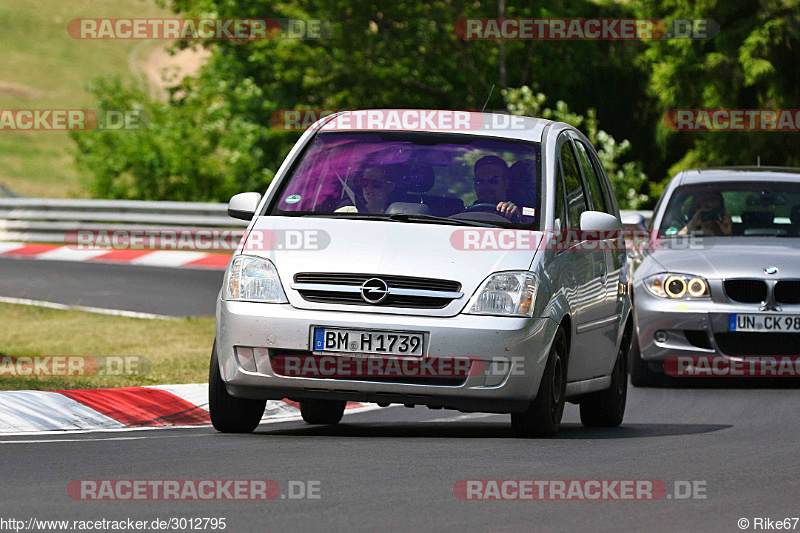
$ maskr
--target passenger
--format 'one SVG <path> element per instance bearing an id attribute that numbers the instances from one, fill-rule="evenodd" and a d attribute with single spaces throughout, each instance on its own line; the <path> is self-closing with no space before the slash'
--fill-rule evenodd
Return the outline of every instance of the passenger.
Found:
<path id="1" fill-rule="evenodd" d="M 385 169 L 377 166 L 366 168 L 362 177 L 357 180 L 357 184 L 361 186 L 366 208 L 366 212 L 373 213 L 384 213 L 390 204 L 389 198 L 395 189 L 395 182 L 388 178 Z"/>
<path id="2" fill-rule="evenodd" d="M 390 204 L 390 197 L 396 187 L 394 181 L 389 178 L 385 169 L 380 166 L 369 166 L 363 172 L 361 176 L 355 180 L 355 184 L 361 189 L 361 198 L 356 197 L 358 193 L 348 188 L 348 193 L 356 205 L 348 201 L 345 205 L 340 205 L 334 212 L 341 213 L 355 212 L 366 213 L 384 213 Z"/>

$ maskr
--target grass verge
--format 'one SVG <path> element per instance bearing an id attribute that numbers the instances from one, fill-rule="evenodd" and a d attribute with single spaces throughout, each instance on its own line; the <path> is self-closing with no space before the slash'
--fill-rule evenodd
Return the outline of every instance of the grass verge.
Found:
<path id="1" fill-rule="evenodd" d="M 215 332 L 214 318 L 191 318 L 172 320 L 149 320 L 102 315 L 78 311 L 65 311 L 24 305 L 0 304 L 0 369 L 0 390 L 41 390 L 107 388 L 148 385 L 207 382 L 208 365 Z M 9 365 L 10 360 L 17 356 L 142 356 L 147 358 L 149 370 L 143 375 L 45 376 L 36 377 L 13 375 L 20 365 Z"/>
<path id="2" fill-rule="evenodd" d="M 88 84 L 97 76 L 119 76 L 130 83 L 136 80 L 135 59 L 150 50 L 166 45 L 163 41 L 111 40 L 75 40 L 66 32 L 69 20 L 83 18 L 145 18 L 173 16 L 169 11 L 159 7 L 151 0 L 72 0 L 65 2 L 58 0 L 0 0 L 0 25 L 3 29 L 0 78 L 0 109 L 94 109 L 95 100 L 87 90 Z M 84 197 L 86 193 L 70 151 L 75 148 L 66 131 L 1 131 L 0 136 L 0 181 L 19 196 L 50 197 Z"/>

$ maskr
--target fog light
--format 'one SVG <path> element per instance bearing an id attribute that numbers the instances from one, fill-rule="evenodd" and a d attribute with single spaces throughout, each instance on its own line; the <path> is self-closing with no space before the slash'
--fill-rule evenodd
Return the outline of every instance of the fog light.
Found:
<path id="1" fill-rule="evenodd" d="M 654 337 L 655 341 L 661 343 L 666 342 L 668 336 L 666 332 L 662 330 L 658 330 L 660 331 L 655 332 Z"/>
<path id="2" fill-rule="evenodd" d="M 235 349 L 235 356 L 238 363 L 239 367 L 246 371 L 253 372 L 257 371 L 254 355 L 254 350 L 250 347 L 241 347 L 237 346 Z"/>

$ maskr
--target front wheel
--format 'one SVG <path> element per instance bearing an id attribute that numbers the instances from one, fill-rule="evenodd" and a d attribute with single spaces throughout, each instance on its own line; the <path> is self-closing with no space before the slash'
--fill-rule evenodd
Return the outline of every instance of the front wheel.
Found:
<path id="1" fill-rule="evenodd" d="M 536 399 L 531 404 L 525 412 L 511 414 L 511 422 L 514 433 L 520 438 L 549 437 L 555 435 L 559 430 L 565 404 L 567 367 L 567 347 L 566 336 L 563 330 L 559 328 L 554 339 Z"/>
<path id="2" fill-rule="evenodd" d="M 229 394 L 221 377 L 215 340 L 210 364 L 209 379 L 209 408 L 211 421 L 215 429 L 224 433 L 251 433 L 259 424 L 266 408 L 266 400 L 256 400 L 233 397 Z"/>
<path id="3" fill-rule="evenodd" d="M 625 335 L 622 340 L 612 373 L 611 385 L 609 389 L 587 395 L 580 403 L 580 416 L 582 424 L 587 427 L 617 427 L 623 420 L 626 403 L 628 376 L 628 359 L 629 335 Z"/>
<path id="4" fill-rule="evenodd" d="M 346 401 L 326 400 L 304 400 L 300 402 L 301 416 L 308 424 L 320 424 L 331 425 L 336 424 L 342 419 L 346 405 Z"/>

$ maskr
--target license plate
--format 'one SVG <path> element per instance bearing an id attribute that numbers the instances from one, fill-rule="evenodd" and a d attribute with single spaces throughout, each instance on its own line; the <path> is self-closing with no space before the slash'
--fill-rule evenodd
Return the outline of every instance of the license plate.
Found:
<path id="1" fill-rule="evenodd" d="M 325 352 L 419 356 L 423 355 L 423 333 L 417 333 L 345 329 L 333 328 L 313 328 L 313 350 Z"/>
<path id="2" fill-rule="evenodd" d="M 779 332 L 800 333 L 800 315 L 757 314 L 729 314 L 729 331 L 755 332 Z"/>

